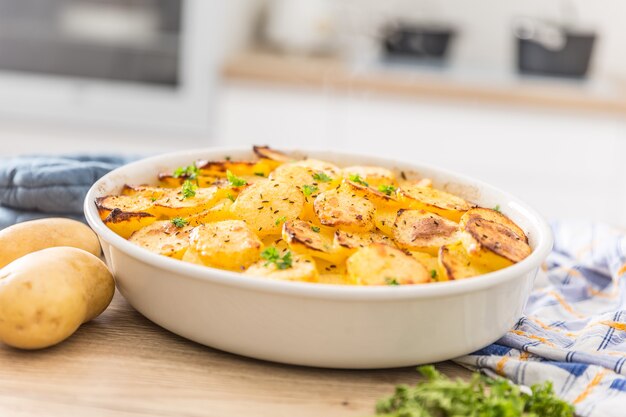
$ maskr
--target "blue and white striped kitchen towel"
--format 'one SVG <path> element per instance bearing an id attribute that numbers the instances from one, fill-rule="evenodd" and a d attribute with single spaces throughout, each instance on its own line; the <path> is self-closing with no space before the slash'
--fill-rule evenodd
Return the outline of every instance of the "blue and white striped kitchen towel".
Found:
<path id="1" fill-rule="evenodd" d="M 457 359 L 459 364 L 491 374 L 504 376 L 519 384 L 528 386 L 548 380 L 552 381 L 557 394 L 575 405 L 577 415 L 584 417 L 626 416 L 626 232 L 605 225 L 567 222 L 554 224 L 555 246 L 538 277 L 524 315 L 508 333 L 495 343 L 473 354 Z"/>

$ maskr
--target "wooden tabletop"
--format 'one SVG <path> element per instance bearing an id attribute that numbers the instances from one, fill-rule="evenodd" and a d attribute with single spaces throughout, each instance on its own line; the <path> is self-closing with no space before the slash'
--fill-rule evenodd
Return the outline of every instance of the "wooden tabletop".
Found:
<path id="1" fill-rule="evenodd" d="M 414 368 L 362 371 L 330 370 L 281 365 L 246 358 L 215 350 L 186 340 L 158 327 L 133 310 L 120 295 L 116 294 L 112 304 L 102 316 L 80 328 L 77 333 L 60 345 L 41 351 L 21 351 L 0 345 L 0 417 L 27 416 L 133 417 L 142 416 L 217 416 L 222 417 L 245 416 L 289 417 L 298 416 L 373 416 L 376 400 L 391 393 L 397 383 L 414 384 L 419 378 Z M 439 369 L 449 375 L 467 376 L 469 372 L 447 361 L 438 365 Z"/>

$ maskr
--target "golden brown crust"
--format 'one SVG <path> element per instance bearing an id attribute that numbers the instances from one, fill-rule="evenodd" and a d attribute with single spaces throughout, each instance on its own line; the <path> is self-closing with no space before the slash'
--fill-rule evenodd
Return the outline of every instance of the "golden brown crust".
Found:
<path id="1" fill-rule="evenodd" d="M 465 226 L 465 231 L 471 235 L 479 245 L 512 262 L 517 263 L 524 259 L 531 253 L 531 249 L 524 239 L 507 227 L 492 221 L 476 217 L 470 217 Z"/>
<path id="2" fill-rule="evenodd" d="M 288 162 L 294 159 L 282 152 L 273 149 L 268 146 L 260 146 L 254 145 L 253 148 L 254 153 L 260 158 L 262 158 L 280 162 Z"/>
<path id="3" fill-rule="evenodd" d="M 151 217 L 155 217 L 149 213 L 141 212 L 125 212 L 118 208 L 114 208 L 104 220 L 105 223 L 118 223 L 135 219 Z"/>

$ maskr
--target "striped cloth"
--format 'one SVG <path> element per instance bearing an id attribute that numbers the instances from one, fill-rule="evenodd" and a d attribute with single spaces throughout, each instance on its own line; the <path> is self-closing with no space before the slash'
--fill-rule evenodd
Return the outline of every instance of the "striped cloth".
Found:
<path id="1" fill-rule="evenodd" d="M 525 314 L 507 334 L 495 343 L 470 355 L 458 358 L 457 362 L 472 369 L 477 369 L 488 374 L 505 376 L 516 383 L 528 386 L 548 380 L 552 381 L 557 394 L 575 405 L 577 415 L 584 417 L 626 416 L 626 232 L 605 225 L 566 222 L 554 224 L 555 246 L 536 282 L 534 290 L 526 307 Z"/>

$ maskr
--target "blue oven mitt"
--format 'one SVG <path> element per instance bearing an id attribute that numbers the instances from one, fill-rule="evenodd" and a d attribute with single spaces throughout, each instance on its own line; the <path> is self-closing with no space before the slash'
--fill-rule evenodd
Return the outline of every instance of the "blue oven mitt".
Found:
<path id="1" fill-rule="evenodd" d="M 68 217 L 82 220 L 83 200 L 88 190 L 94 182 L 115 168 L 137 158 L 130 156 L 97 156 L 76 155 L 72 156 L 27 156 L 7 158 L 0 158 L 0 229 L 22 221 L 45 217 Z"/>

